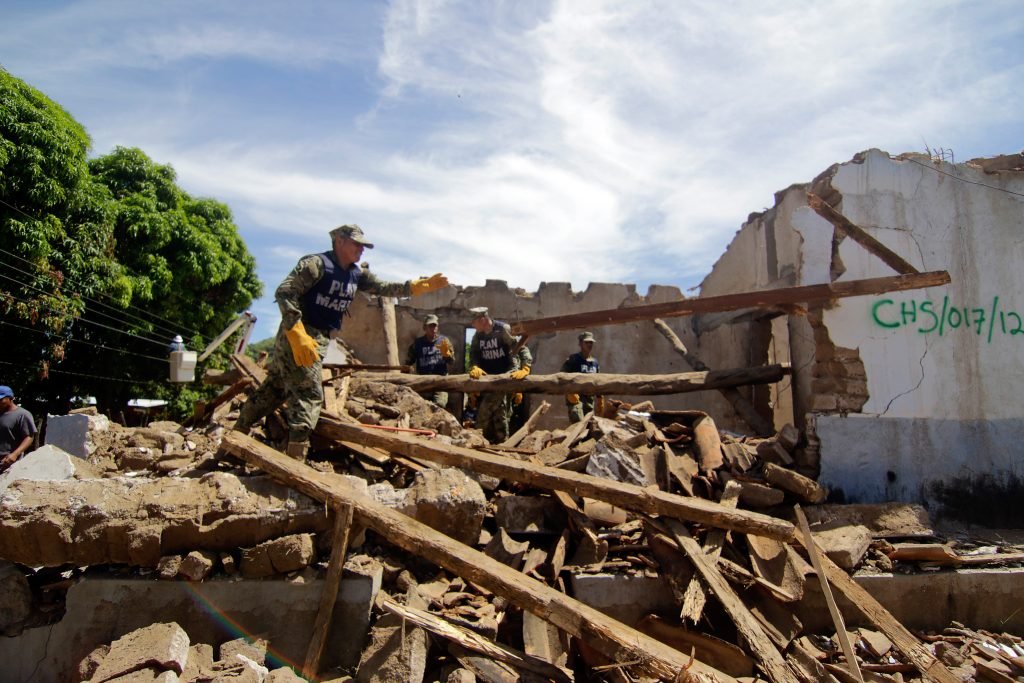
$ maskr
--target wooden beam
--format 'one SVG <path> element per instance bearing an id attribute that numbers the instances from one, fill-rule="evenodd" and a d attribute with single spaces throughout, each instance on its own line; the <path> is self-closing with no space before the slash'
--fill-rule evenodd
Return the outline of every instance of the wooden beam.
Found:
<path id="1" fill-rule="evenodd" d="M 387 363 L 392 366 L 396 366 L 400 364 L 399 354 L 395 305 L 395 298 L 382 296 L 379 300 L 382 311 L 382 319 L 385 342 Z"/>
<path id="2" fill-rule="evenodd" d="M 571 393 L 590 395 L 655 395 L 687 393 L 740 386 L 778 382 L 790 372 L 789 367 L 777 364 L 760 367 L 658 375 L 643 375 L 599 373 L 559 373 L 548 375 L 533 374 L 521 380 L 512 379 L 509 375 L 484 376 L 478 379 L 471 379 L 468 374 L 452 375 L 415 375 L 395 373 L 355 373 L 355 377 L 363 380 L 388 382 L 408 387 L 418 392 L 441 391 L 562 394 Z"/>
<path id="3" fill-rule="evenodd" d="M 775 433 L 774 426 L 765 418 L 758 413 L 753 405 L 734 387 L 723 387 L 718 390 L 730 404 L 738 416 L 746 422 L 754 431 L 756 435 L 766 437 Z M 652 320 L 656 328 L 666 339 L 676 352 L 680 354 L 693 370 L 698 372 L 710 370 L 699 357 L 692 353 L 670 327 L 661 318 Z"/>
<path id="4" fill-rule="evenodd" d="M 335 604 L 342 577 L 353 517 L 353 507 L 348 504 L 341 504 L 335 508 L 335 520 L 330 558 L 317 615 L 302 671 L 303 678 L 314 681 L 319 671 L 319 664 L 327 638 Z"/>
<path id="5" fill-rule="evenodd" d="M 674 541 L 690 560 L 730 617 L 735 625 L 740 636 L 759 663 L 765 674 L 772 683 L 800 683 L 796 676 L 757 619 L 747 608 L 740 597 L 735 593 L 716 568 L 708 559 L 700 545 L 692 537 L 683 525 L 675 520 L 665 520 L 671 532 L 671 536 L 660 536 L 668 542 Z"/>
<path id="6" fill-rule="evenodd" d="M 546 401 L 542 401 L 541 405 L 535 410 L 524 423 L 520 429 L 499 445 L 508 448 L 512 448 L 518 445 L 526 435 L 530 433 L 538 419 L 546 413 L 551 405 Z"/>
<path id="7" fill-rule="evenodd" d="M 840 213 L 819 196 L 809 192 L 807 195 L 808 205 L 823 218 L 832 224 L 839 233 L 851 238 L 872 254 L 876 256 L 898 273 L 903 274 L 912 274 L 920 272 L 909 263 Z"/>
<path id="8" fill-rule="evenodd" d="M 732 509 L 701 498 L 687 498 L 655 489 L 650 489 L 562 469 L 540 465 L 503 456 L 486 453 L 394 432 L 377 430 L 355 423 L 343 422 L 328 414 L 322 414 L 316 430 L 319 435 L 346 443 L 354 443 L 378 447 L 404 456 L 464 469 L 555 491 L 563 491 L 604 501 L 625 509 L 647 514 L 659 514 L 722 528 L 783 540 L 790 540 L 796 534 L 793 525 L 783 520 L 747 510 Z"/>
<path id="9" fill-rule="evenodd" d="M 342 479 L 332 474 L 321 473 L 238 432 L 228 432 L 222 442 L 222 449 L 315 499 L 332 505 L 351 504 L 356 522 L 371 529 L 391 544 L 425 559 L 512 602 L 546 620 L 618 662 L 637 661 L 636 667 L 646 674 L 671 681 L 681 671 L 687 669 L 691 680 L 702 683 L 737 683 L 735 679 L 701 662 L 687 656 L 534 579 L 527 576 L 401 513 L 386 507 L 358 493 Z"/>
<path id="10" fill-rule="evenodd" d="M 816 573 L 832 619 L 836 634 L 847 662 L 849 673 L 860 683 L 864 683 L 855 651 L 850 641 L 843 618 L 836 604 L 828 581 L 822 568 L 819 551 L 811 533 L 806 517 L 798 504 L 794 508 L 803 536 L 802 541 Z"/>
<path id="11" fill-rule="evenodd" d="M 557 331 L 590 328 L 599 326 L 723 311 L 754 307 L 771 307 L 780 305 L 827 301 L 842 298 L 947 285 L 951 280 L 947 270 L 886 277 L 791 287 L 715 296 L 686 299 L 679 301 L 596 311 L 517 322 L 511 325 L 512 334 L 543 334 Z"/>
<path id="12" fill-rule="evenodd" d="M 959 678 L 944 665 L 908 630 L 899 622 L 869 593 L 859 585 L 824 553 L 818 553 L 822 571 L 832 587 L 859 609 L 864 616 L 900 650 L 910 662 L 914 664 L 926 679 L 940 683 L 959 683 Z M 803 540 L 798 535 L 797 540 L 804 544 Z"/>

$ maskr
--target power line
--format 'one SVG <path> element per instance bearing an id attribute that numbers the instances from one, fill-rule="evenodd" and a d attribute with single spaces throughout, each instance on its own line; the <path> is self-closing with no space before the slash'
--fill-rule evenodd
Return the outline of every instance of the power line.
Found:
<path id="1" fill-rule="evenodd" d="M 902 157 L 905 159 L 920 166 L 931 169 L 937 173 L 944 175 L 958 181 L 979 186 L 1017 196 L 1024 197 L 1024 193 L 1014 191 L 1004 188 L 961 177 L 943 170 L 932 164 L 927 164 L 910 157 Z"/>
<path id="2" fill-rule="evenodd" d="M 166 319 L 133 305 L 129 304 L 127 308 L 141 311 L 174 327 L 168 327 L 160 325 L 156 322 L 130 313 L 125 309 L 107 304 L 88 296 L 75 292 L 74 293 L 87 301 L 121 313 L 147 325 L 162 328 L 170 334 L 178 334 L 183 329 L 194 336 L 203 337 L 201 333 L 196 330 L 188 328 L 178 323 Z M 8 255 L 39 270 L 38 265 L 16 254 L 0 248 L 0 253 Z M 26 275 L 33 276 L 33 274 L 6 263 L 5 265 Z M 81 286 L 82 282 L 77 282 L 70 278 L 66 280 L 71 284 Z M 104 294 L 110 300 L 114 300 L 112 296 Z"/>
<path id="3" fill-rule="evenodd" d="M 47 368 L 47 374 L 59 374 L 84 377 L 101 380 L 134 385 L 140 385 L 153 380 L 128 380 L 120 378 L 116 378 L 77 372 Z M 0 361 L 0 365 L 4 365 L 20 367 L 24 367 L 23 365 L 6 361 Z"/>
<path id="4" fill-rule="evenodd" d="M 79 339 L 72 338 L 66 341 L 70 343 L 82 344 L 105 350 L 117 352 L 124 355 L 130 355 L 163 362 L 167 362 L 168 358 L 162 358 L 133 352 L 123 348 L 94 343 Z M 46 331 L 20 325 L 0 320 L 0 325 L 4 325 L 45 335 L 50 335 Z"/>

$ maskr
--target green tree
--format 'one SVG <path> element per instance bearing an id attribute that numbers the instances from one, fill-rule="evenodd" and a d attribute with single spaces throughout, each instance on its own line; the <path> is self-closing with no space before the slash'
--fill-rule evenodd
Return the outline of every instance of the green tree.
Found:
<path id="1" fill-rule="evenodd" d="M 261 293 L 253 259 L 239 236 L 228 207 L 212 199 L 194 198 L 177 186 L 173 168 L 153 162 L 139 149 L 121 148 L 90 161 L 86 159 L 90 141 L 83 128 L 58 105 L 23 82 L 0 70 L 0 240 L 1 320 L 6 350 L 1 373 L 37 411 L 60 411 L 72 395 L 97 395 L 101 409 L 115 414 L 129 397 L 168 398 L 177 417 L 190 413 L 192 400 L 211 391 L 198 386 L 172 386 L 167 383 L 167 345 L 174 334 L 183 334 L 192 349 L 201 349 Z M 224 352 L 210 362 L 224 364 Z"/>

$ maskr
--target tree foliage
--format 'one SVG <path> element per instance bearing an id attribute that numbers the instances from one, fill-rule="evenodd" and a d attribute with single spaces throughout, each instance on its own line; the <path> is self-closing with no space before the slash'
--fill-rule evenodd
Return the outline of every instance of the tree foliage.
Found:
<path id="1" fill-rule="evenodd" d="M 72 396 L 96 395 L 102 409 L 116 413 L 129 397 L 166 398 L 174 403 L 179 416 L 203 390 L 198 387 L 175 387 L 167 384 L 167 344 L 175 333 L 183 335 L 191 348 L 200 350 L 261 293 L 254 260 L 239 236 L 228 206 L 211 199 L 192 197 L 177 185 L 173 168 L 156 163 L 138 148 L 118 148 L 109 154 L 88 160 L 90 141 L 84 129 L 65 110 L 32 87 L 0 69 L 0 264 L 0 327 L 5 349 L 0 374 L 30 408 L 60 412 Z"/>

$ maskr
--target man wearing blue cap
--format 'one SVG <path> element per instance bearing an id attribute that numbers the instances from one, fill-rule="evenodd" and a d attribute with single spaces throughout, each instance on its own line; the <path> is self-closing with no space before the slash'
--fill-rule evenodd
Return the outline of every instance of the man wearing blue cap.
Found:
<path id="1" fill-rule="evenodd" d="M 13 390 L 8 386 L 0 385 L 0 471 L 4 471 L 20 458 L 31 448 L 37 430 L 30 412 L 16 405 L 13 399 Z"/>

